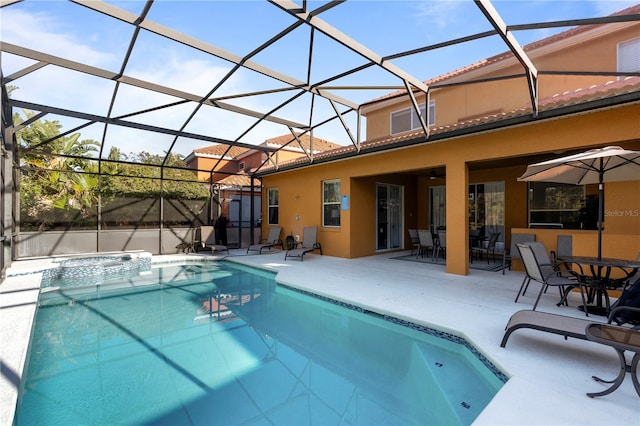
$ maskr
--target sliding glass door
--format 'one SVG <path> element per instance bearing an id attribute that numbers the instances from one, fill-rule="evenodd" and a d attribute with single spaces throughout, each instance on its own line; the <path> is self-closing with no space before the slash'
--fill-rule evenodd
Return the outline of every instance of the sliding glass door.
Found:
<path id="1" fill-rule="evenodd" d="M 403 189 L 400 185 L 395 185 L 378 183 L 376 186 L 376 204 L 377 208 L 376 217 L 376 250 L 385 250 L 399 248 L 402 246 L 402 232 L 403 226 L 402 219 L 403 201 L 402 197 Z"/>
<path id="2" fill-rule="evenodd" d="M 446 229 L 446 186 L 438 186 L 436 187 L 431 187 L 429 193 L 429 223 L 432 231 L 441 230 Z"/>
<path id="3" fill-rule="evenodd" d="M 498 241 L 504 241 L 504 219 L 505 207 L 504 182 L 486 182 L 488 183 L 469 184 L 469 228 L 472 233 L 487 237 L 492 233 L 497 232 L 501 232 Z M 429 198 L 429 221 L 432 231 L 446 229 L 446 186 L 430 187 Z"/>

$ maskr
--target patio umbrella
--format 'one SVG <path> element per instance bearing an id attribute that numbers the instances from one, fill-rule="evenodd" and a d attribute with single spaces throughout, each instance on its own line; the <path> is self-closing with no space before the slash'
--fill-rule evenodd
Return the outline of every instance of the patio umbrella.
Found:
<path id="1" fill-rule="evenodd" d="M 598 259 L 601 259 L 602 232 L 604 193 L 603 184 L 605 182 L 640 180 L 640 151 L 626 150 L 618 146 L 610 146 L 534 164 L 528 166 L 526 172 L 517 180 L 522 181 L 535 181 L 564 183 L 581 185 L 598 183 L 599 187 L 598 228 Z"/>

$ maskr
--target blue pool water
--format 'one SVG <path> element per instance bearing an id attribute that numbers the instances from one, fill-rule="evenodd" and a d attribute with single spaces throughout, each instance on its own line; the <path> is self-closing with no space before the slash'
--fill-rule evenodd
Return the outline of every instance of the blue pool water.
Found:
<path id="1" fill-rule="evenodd" d="M 276 284 L 273 274 L 223 262 L 217 263 L 170 265 L 152 269 L 152 274 L 92 287 L 62 289 L 41 293 L 15 419 L 16 425 L 141 424 L 193 425 L 282 424 L 292 425 L 471 424 L 507 379 L 463 340 L 425 327 L 360 311 L 354 307 L 313 297 L 302 292 Z"/>

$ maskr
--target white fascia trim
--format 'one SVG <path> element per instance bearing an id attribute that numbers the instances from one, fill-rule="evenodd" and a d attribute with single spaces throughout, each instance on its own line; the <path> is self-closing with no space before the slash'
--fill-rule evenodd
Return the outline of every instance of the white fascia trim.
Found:
<path id="1" fill-rule="evenodd" d="M 292 143 L 283 148 L 281 144 L 279 144 L 267 143 L 267 147 L 272 148 L 279 148 L 284 151 L 289 151 L 299 153 L 306 153 L 306 151 L 301 148 L 296 142 L 292 142 Z M 324 151 L 315 149 L 317 150 L 313 150 L 313 154 L 324 152 Z"/>
<path id="2" fill-rule="evenodd" d="M 223 156 L 216 154 L 210 154 L 195 152 L 192 153 L 194 157 L 208 158 L 215 159 L 221 159 L 230 161 L 235 159 L 234 158 L 230 156 Z M 191 156 L 191 155 L 192 154 L 188 155 Z"/>

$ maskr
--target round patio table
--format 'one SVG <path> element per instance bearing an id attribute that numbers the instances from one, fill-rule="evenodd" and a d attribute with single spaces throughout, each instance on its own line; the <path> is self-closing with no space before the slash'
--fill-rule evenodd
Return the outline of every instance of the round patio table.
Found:
<path id="1" fill-rule="evenodd" d="M 587 305 L 588 313 L 605 316 L 607 315 L 610 307 L 608 289 L 613 289 L 622 287 L 627 281 L 635 275 L 640 268 L 640 261 L 611 258 L 601 258 L 585 256 L 564 256 L 558 257 L 558 261 L 564 263 L 567 268 L 571 269 L 571 264 L 579 265 L 580 271 L 573 271 L 579 274 L 582 281 L 590 290 L 589 302 L 592 302 L 595 293 L 596 305 Z M 612 277 L 612 271 L 617 270 L 622 273 L 622 277 Z M 602 299 L 604 299 L 607 306 L 603 306 Z M 578 309 L 585 309 L 581 305 Z"/>
<path id="2" fill-rule="evenodd" d="M 605 380 L 593 375 L 592 378 L 598 382 L 611 384 L 610 387 L 600 392 L 586 393 L 590 398 L 608 395 L 617 389 L 622 383 L 628 371 L 630 373 L 636 393 L 640 396 L 640 383 L 638 379 L 637 371 L 640 360 L 640 331 L 609 324 L 592 323 L 587 326 L 585 332 L 587 339 L 602 344 L 612 347 L 616 352 L 619 358 L 620 364 L 620 370 L 617 377 L 612 380 Z M 625 350 L 635 352 L 631 362 L 628 366 L 626 360 L 624 353 Z"/>

